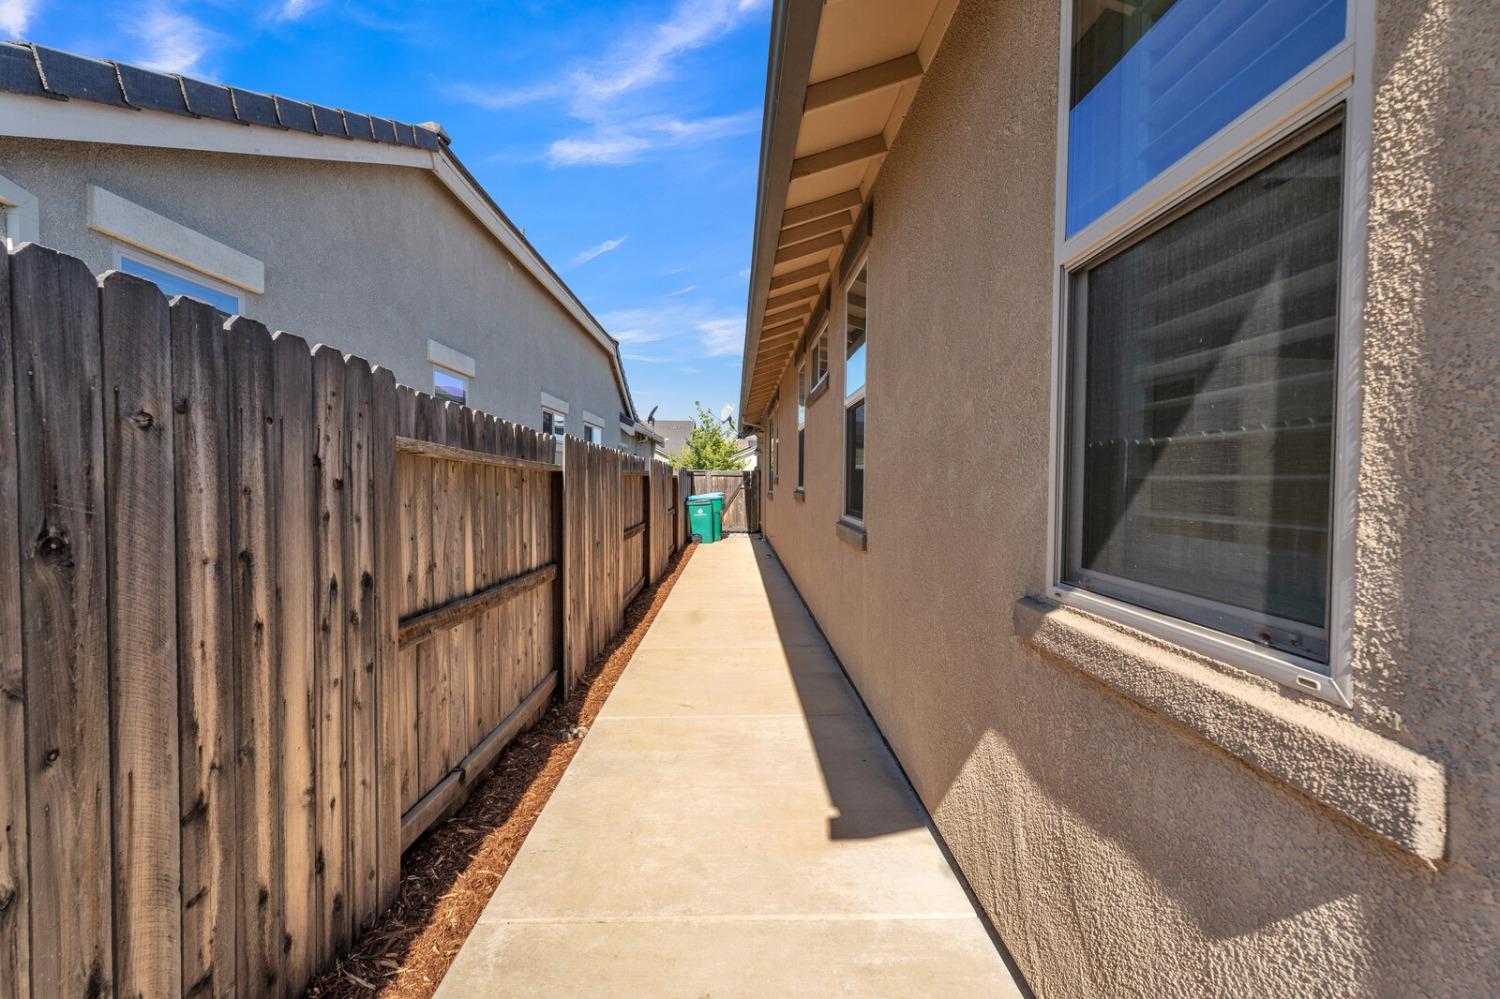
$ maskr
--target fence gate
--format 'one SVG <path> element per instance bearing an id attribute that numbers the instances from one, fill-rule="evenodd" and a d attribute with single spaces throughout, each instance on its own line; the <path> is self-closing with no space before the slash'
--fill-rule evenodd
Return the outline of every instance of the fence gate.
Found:
<path id="1" fill-rule="evenodd" d="M 751 493 L 752 471 L 694 470 L 688 473 L 691 478 L 691 494 L 695 495 L 709 492 L 724 492 L 723 529 L 726 533 L 759 531 L 759 518 L 755 514 Z"/>

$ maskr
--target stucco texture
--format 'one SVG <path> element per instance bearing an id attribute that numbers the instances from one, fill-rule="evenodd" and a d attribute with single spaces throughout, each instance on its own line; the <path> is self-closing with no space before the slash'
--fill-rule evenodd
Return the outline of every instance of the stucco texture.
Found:
<path id="1" fill-rule="evenodd" d="M 428 337 L 476 358 L 469 404 L 515 422 L 540 427 L 542 391 L 569 402 L 569 429 L 576 432 L 585 409 L 607 418 L 606 443 L 621 447 L 617 415 L 625 407 L 607 353 L 425 169 L 0 137 L 0 174 L 39 198 L 40 242 L 84 259 L 97 274 L 114 266 L 114 241 L 88 228 L 87 187 L 92 183 L 265 262 L 266 292 L 243 295 L 245 313 L 271 327 L 297 333 L 312 343 L 324 342 L 391 368 L 400 382 L 431 392 Z"/>
<path id="2" fill-rule="evenodd" d="M 1446 856 L 1426 862 L 1188 727 L 1018 634 L 1018 601 L 1045 592 L 1058 17 L 1056 5 L 964 0 L 879 178 L 870 253 L 866 553 L 836 537 L 842 486 L 842 369 L 808 413 L 806 501 L 795 501 L 795 370 L 780 386 L 781 480 L 764 505 L 764 529 L 901 761 L 982 903 L 1038 996 L 1462 996 L 1491 994 L 1500 973 L 1500 735 L 1494 661 L 1500 642 L 1500 405 L 1500 7 L 1490 3 L 1385 0 L 1379 5 L 1368 249 L 1358 514 L 1354 708 L 1341 709 L 1213 663 L 1188 663 L 1262 702 L 1283 701 L 1316 726 L 1319 717 L 1428 761 L 1447 778 Z"/>

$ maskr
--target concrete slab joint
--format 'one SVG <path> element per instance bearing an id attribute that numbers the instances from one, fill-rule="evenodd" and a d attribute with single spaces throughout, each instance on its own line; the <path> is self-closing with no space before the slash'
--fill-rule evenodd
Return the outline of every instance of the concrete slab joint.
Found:
<path id="1" fill-rule="evenodd" d="M 1322 708 L 1288 699 L 1284 693 L 1219 672 L 1192 654 L 1125 627 L 1035 596 L 1016 601 L 1013 615 L 1017 635 L 1032 648 L 1079 671 L 1143 707 L 1165 716 L 1213 745 L 1424 860 L 1435 861 L 1445 856 L 1447 833 L 1446 773 L 1442 764 Z"/>

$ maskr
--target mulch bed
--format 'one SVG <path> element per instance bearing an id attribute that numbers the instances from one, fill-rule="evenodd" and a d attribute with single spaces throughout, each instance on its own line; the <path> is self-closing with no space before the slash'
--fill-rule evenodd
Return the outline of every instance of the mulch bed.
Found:
<path id="1" fill-rule="evenodd" d="M 697 546 L 690 544 L 676 555 L 661 580 L 641 592 L 626 610 L 624 629 L 596 658 L 566 702 L 553 704 L 536 724 L 505 749 L 494 768 L 455 815 L 426 834 L 403 859 L 401 886 L 395 903 L 359 941 L 354 950 L 312 982 L 306 994 L 314 999 L 379 996 L 412 999 L 432 996 L 580 746 L 582 740 Z"/>

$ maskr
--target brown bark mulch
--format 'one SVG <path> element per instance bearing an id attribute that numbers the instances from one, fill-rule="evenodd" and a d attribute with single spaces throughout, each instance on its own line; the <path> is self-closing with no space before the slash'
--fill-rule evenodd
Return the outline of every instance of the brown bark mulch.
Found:
<path id="1" fill-rule="evenodd" d="M 425 999 L 433 993 L 503 877 L 609 695 L 696 547 L 691 544 L 675 555 L 662 579 L 639 594 L 626 610 L 624 628 L 594 660 L 566 702 L 552 704 L 537 723 L 505 748 L 496 764 L 457 813 L 424 836 L 403 859 L 398 898 L 348 954 L 313 981 L 305 995 L 311 999 L 367 999 L 371 994 L 394 999 Z"/>

